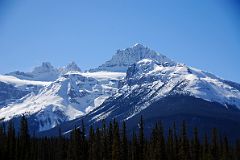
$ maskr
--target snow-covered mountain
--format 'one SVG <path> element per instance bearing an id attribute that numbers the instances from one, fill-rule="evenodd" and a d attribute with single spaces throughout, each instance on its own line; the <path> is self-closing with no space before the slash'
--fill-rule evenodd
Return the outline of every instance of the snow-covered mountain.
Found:
<path id="1" fill-rule="evenodd" d="M 159 62 L 160 63 L 167 63 L 171 65 L 173 65 L 176 63 L 165 56 L 140 44 L 135 44 L 133 47 L 127 48 L 123 50 L 117 50 L 117 53 L 108 61 L 103 64 L 97 68 L 90 71 L 102 71 L 100 70 L 107 71 L 126 72 L 129 66 L 145 58 L 152 59 Z"/>
<path id="2" fill-rule="evenodd" d="M 178 64 L 171 66 L 159 63 L 157 61 L 148 59 L 144 59 L 129 67 L 126 78 L 125 84 L 121 90 L 125 93 L 130 91 L 131 92 L 139 87 L 144 88 L 142 87 L 147 87 L 152 90 L 153 90 L 146 99 L 150 100 L 150 97 L 156 99 L 173 94 L 178 94 L 189 95 L 209 101 L 216 102 L 220 103 L 224 105 L 232 105 L 238 107 L 240 110 L 240 90 L 226 83 L 221 79 L 217 77 L 212 74 L 199 70 L 195 68 L 189 67 L 183 64 Z M 157 94 L 151 95 L 157 90 Z"/>
<path id="3" fill-rule="evenodd" d="M 216 119 L 222 121 L 227 120 L 223 123 L 233 123 L 232 128 L 240 127 L 240 85 L 234 82 L 223 80 L 212 74 L 173 61 L 165 56 L 158 53 L 140 44 L 137 44 L 132 47 L 122 50 L 118 50 L 112 59 L 95 69 L 92 69 L 88 72 L 82 72 L 78 66 L 73 62 L 66 66 L 56 69 L 49 63 L 43 63 L 41 67 L 36 67 L 33 71 L 28 73 L 20 72 L 14 72 L 9 74 L 13 76 L 3 76 L 0 79 L 3 83 L 0 87 L 0 93 L 9 93 L 2 96 L 1 102 L 11 95 L 14 100 L 9 103 L 3 103 L 0 113 L 0 119 L 7 121 L 11 119 L 15 119 L 25 113 L 31 120 L 31 124 L 37 131 L 45 131 L 62 124 L 64 132 L 68 132 L 74 126 L 80 125 L 81 117 L 86 120 L 87 125 L 94 124 L 98 125 L 103 119 L 110 120 L 114 118 L 120 121 L 126 120 L 133 128 L 137 118 L 141 115 L 148 118 L 146 121 L 149 125 L 158 120 L 164 118 L 169 122 L 175 118 L 175 120 L 188 119 L 193 124 L 200 125 L 204 124 L 208 120 L 210 125 L 214 127 Z M 40 86 L 39 89 L 29 89 L 30 84 L 33 87 Z M 6 84 L 12 85 L 9 89 L 6 91 Z M 25 94 L 16 90 L 24 91 L 28 90 Z M 17 95 L 12 94 L 14 91 Z"/>
<path id="4" fill-rule="evenodd" d="M 118 85 L 118 80 L 121 80 L 125 75 L 124 73 L 110 72 L 98 72 L 90 73 L 72 72 L 68 72 L 60 77 L 55 81 L 49 84 L 36 93 L 31 93 L 26 96 L 17 102 L 7 106 L 3 107 L 0 111 L 0 119 L 7 121 L 15 117 L 18 117 L 24 114 L 34 119 L 36 123 L 34 125 L 37 130 L 41 131 L 49 129 L 65 121 L 71 120 L 76 118 L 89 112 L 93 109 L 101 105 L 104 100 L 116 93 Z"/>
<path id="5" fill-rule="evenodd" d="M 189 96 L 202 99 L 211 102 L 216 102 L 220 104 L 226 108 L 233 107 L 240 109 L 240 90 L 226 83 L 221 79 L 209 73 L 187 66 L 183 64 L 178 64 L 174 65 L 162 64 L 154 60 L 148 59 L 144 59 L 129 67 L 123 85 L 119 90 L 119 92 L 112 97 L 113 101 L 117 99 L 123 101 L 127 101 L 128 98 L 134 105 L 128 108 L 128 112 L 122 113 L 118 113 L 124 116 L 123 120 L 127 120 L 132 117 L 139 113 L 148 107 L 152 104 L 160 99 L 170 96 L 178 95 Z M 111 115 L 111 110 L 107 111 L 92 118 L 97 121 L 101 120 Z M 118 103 L 113 103 L 112 109 L 114 110 L 118 107 L 113 105 Z M 132 100 L 137 98 L 138 99 L 135 104 Z"/>

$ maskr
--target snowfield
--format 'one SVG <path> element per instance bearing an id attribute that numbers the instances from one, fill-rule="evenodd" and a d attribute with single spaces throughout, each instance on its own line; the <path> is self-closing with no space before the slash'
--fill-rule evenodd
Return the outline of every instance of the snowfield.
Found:
<path id="1" fill-rule="evenodd" d="M 20 87 L 28 85 L 33 85 L 46 86 L 50 84 L 52 82 L 39 81 L 25 80 L 14 77 L 15 76 L 0 75 L 0 81 L 6 83 L 11 84 L 16 87 Z"/>

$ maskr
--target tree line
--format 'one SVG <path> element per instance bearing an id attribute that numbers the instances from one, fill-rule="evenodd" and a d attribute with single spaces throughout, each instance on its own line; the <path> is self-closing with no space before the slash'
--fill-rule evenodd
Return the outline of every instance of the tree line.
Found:
<path id="1" fill-rule="evenodd" d="M 213 128 L 211 137 L 209 137 L 205 134 L 204 138 L 200 140 L 198 133 L 198 128 L 193 128 L 194 135 L 191 139 L 187 134 L 187 127 L 185 122 L 182 123 L 180 133 L 177 133 L 175 124 L 170 128 L 168 129 L 168 133 L 165 137 L 163 125 L 160 122 L 155 124 L 152 130 L 150 137 L 146 137 L 144 133 L 144 122 L 142 116 L 139 123 L 137 132 L 133 132 L 131 136 L 127 136 L 126 123 L 124 122 L 120 124 L 114 120 L 106 124 L 103 120 L 102 127 L 94 129 L 92 125 L 88 131 L 86 131 L 83 121 L 81 127 L 77 128 L 76 127 L 71 131 L 70 136 L 63 136 L 59 128 L 59 136 L 55 137 L 40 137 L 30 136 L 28 129 L 28 125 L 26 117 L 24 115 L 21 119 L 19 132 L 17 134 L 12 121 L 10 121 L 6 127 L 3 123 L 0 128 L 0 160 L 240 160 L 240 142 L 238 139 L 234 145 L 230 145 L 227 137 L 225 136 L 221 138 L 218 133 L 217 129 Z"/>

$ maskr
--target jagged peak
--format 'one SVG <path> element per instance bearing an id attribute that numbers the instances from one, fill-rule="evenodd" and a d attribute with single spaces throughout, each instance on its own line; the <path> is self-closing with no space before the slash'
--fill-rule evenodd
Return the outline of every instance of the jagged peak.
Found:
<path id="1" fill-rule="evenodd" d="M 79 71 L 80 73 L 81 70 L 79 66 L 73 61 L 72 62 L 68 64 L 65 68 L 70 70 L 71 71 Z"/>
<path id="2" fill-rule="evenodd" d="M 42 62 L 42 67 L 50 68 L 54 68 L 53 67 L 50 62 Z"/>
<path id="3" fill-rule="evenodd" d="M 124 49 L 119 49 L 111 59 L 100 66 L 96 69 L 93 69 L 93 71 L 98 70 L 114 71 L 121 72 L 126 72 L 128 67 L 133 64 L 143 59 L 152 59 L 160 63 L 166 63 L 174 65 L 176 64 L 178 64 L 173 61 L 165 56 L 141 44 L 137 43 L 131 47 Z"/>
<path id="4" fill-rule="evenodd" d="M 50 62 L 42 62 L 41 66 L 38 66 L 33 69 L 32 73 L 39 73 L 48 72 L 56 70 L 52 65 Z"/>
<path id="5" fill-rule="evenodd" d="M 140 50 L 144 52 L 148 52 L 151 51 L 149 47 L 148 49 L 148 47 L 143 45 L 144 44 L 137 43 L 133 45 L 133 46 L 122 49 L 118 49 L 116 54 L 119 52 L 128 52 L 133 51 L 132 55 L 133 54 L 138 54 Z M 154 51 L 152 51 L 156 54 L 160 54 L 158 53 Z"/>
<path id="6" fill-rule="evenodd" d="M 60 72 L 64 74 L 68 72 L 74 71 L 79 72 L 81 72 L 81 70 L 77 64 L 73 61 L 71 62 L 67 65 L 66 66 L 59 69 Z"/>

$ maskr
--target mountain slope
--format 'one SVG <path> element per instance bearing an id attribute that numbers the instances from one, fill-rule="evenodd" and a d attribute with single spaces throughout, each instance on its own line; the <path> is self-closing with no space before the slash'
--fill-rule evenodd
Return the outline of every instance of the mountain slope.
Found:
<path id="1" fill-rule="evenodd" d="M 126 74 L 122 73 L 118 73 L 100 72 L 91 73 L 69 72 L 43 88 L 37 93 L 31 93 L 26 96 L 18 102 L 10 105 L 6 106 L 0 110 L 0 119 L 4 118 L 5 121 L 18 117 L 24 114 L 29 117 L 33 117 L 38 125 L 33 124 L 36 128 L 34 129 L 41 131 L 49 129 L 65 121 L 71 120 L 76 118 L 88 112 L 97 107 L 107 98 L 116 92 L 118 80 L 119 80 Z"/>
<path id="2" fill-rule="evenodd" d="M 239 138 L 240 130 L 240 121 L 239 117 L 240 115 L 240 111 L 233 106 L 229 106 L 229 109 L 219 103 L 206 101 L 201 99 L 190 96 L 176 95 L 172 95 L 158 100 L 151 104 L 145 109 L 131 118 L 126 119 L 125 113 L 126 115 L 132 109 L 139 99 L 131 97 L 131 103 L 129 103 L 129 100 L 120 98 L 116 100 L 111 99 L 107 100 L 105 104 L 102 105 L 95 110 L 84 116 L 68 122 L 64 123 L 57 127 L 49 130 L 45 132 L 41 132 L 37 135 L 42 136 L 54 136 L 58 135 L 59 128 L 61 128 L 63 134 L 68 135 L 73 128 L 76 127 L 81 126 L 83 120 L 87 130 L 91 126 L 98 127 L 102 126 L 102 117 L 105 121 L 107 123 L 114 119 L 119 122 L 125 121 L 127 125 L 127 131 L 130 136 L 133 131 L 138 131 L 138 124 L 142 115 L 144 119 L 145 135 L 149 136 L 151 133 L 149 132 L 154 126 L 156 122 L 162 122 L 164 126 L 165 130 L 165 134 L 167 134 L 167 128 L 172 127 L 173 123 L 176 123 L 176 126 L 180 126 L 183 120 L 186 122 L 189 129 L 188 133 L 191 137 L 194 127 L 198 127 L 200 137 L 207 133 L 210 137 L 212 128 L 217 128 L 220 134 L 223 135 L 229 136 L 231 140 Z M 108 115 L 103 115 L 103 113 L 108 113 Z"/>
<path id="3" fill-rule="evenodd" d="M 37 92 L 43 87 L 49 84 L 48 82 L 34 81 L 26 80 L 22 80 L 12 76 L 0 75 L 0 108 L 4 106 L 6 106 L 19 100 L 28 94 L 32 92 Z"/>

